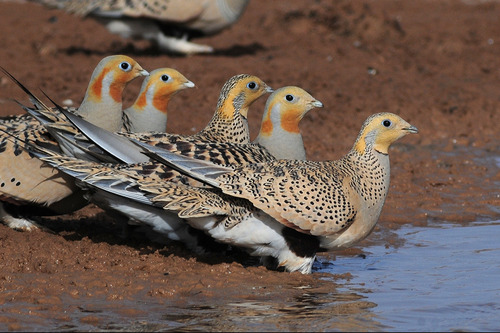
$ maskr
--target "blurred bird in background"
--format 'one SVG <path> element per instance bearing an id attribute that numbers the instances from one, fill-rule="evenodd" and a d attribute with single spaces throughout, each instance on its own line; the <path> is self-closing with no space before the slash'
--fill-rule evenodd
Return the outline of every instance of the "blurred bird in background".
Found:
<path id="1" fill-rule="evenodd" d="M 76 15 L 92 17 L 104 25 L 112 33 L 120 35 L 125 38 L 145 39 L 155 42 L 161 51 L 169 53 L 183 54 L 210 53 L 214 51 L 213 47 L 196 43 L 189 41 L 192 39 L 216 34 L 236 23 L 248 5 L 249 0 L 30 0 L 30 1 L 61 9 Z"/>

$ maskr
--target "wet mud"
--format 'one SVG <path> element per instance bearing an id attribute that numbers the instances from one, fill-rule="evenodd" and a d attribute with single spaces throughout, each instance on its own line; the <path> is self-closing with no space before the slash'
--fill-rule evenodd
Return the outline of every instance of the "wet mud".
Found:
<path id="1" fill-rule="evenodd" d="M 353 248 L 337 253 L 320 254 L 312 275 L 269 271 L 243 253 L 197 256 L 177 243 L 161 244 L 153 243 L 139 231 L 126 238 L 114 217 L 91 205 L 69 215 L 37 218 L 44 230 L 22 233 L 0 225 L 0 330 L 262 330 L 382 330 L 387 328 L 370 311 L 378 305 L 357 293 L 341 292 L 337 289 L 358 272 L 336 260 L 338 256 L 360 259 L 371 246 L 403 247 L 406 238 L 397 232 L 403 227 L 427 227 L 441 221 L 462 226 L 475 222 L 500 220 L 500 39 L 500 2 L 451 0 L 429 1 L 274 1 L 252 0 L 239 23 L 218 35 L 197 41 L 215 46 L 216 54 L 182 57 L 162 54 L 148 42 L 127 40 L 111 34 L 92 19 L 84 19 L 31 3 L 0 2 L 0 64 L 40 97 L 40 88 L 57 102 L 71 101 L 78 106 L 93 68 L 103 56 L 121 53 L 133 57 L 147 70 L 168 66 L 179 70 L 198 87 L 177 95 L 170 105 L 168 132 L 190 134 L 198 131 L 211 119 L 221 86 L 230 77 L 241 72 L 257 75 L 274 88 L 289 85 L 299 85 L 325 104 L 324 108 L 311 111 L 302 121 L 301 128 L 310 160 L 338 159 L 350 149 L 365 118 L 374 112 L 389 111 L 400 115 L 421 130 L 419 134 L 406 137 L 391 147 L 391 183 L 388 197 L 375 232 Z M 27 103 L 27 98 L 7 77 L 0 77 L 0 116 L 23 113 L 11 98 Z M 253 138 L 258 131 L 265 99 L 256 102 L 248 115 Z M 135 81 L 125 90 L 124 105 L 134 101 L 141 82 Z"/>

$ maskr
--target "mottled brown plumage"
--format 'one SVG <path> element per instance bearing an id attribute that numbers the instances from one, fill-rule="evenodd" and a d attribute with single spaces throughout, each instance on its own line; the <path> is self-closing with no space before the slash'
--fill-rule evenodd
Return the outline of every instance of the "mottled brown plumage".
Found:
<path id="1" fill-rule="evenodd" d="M 64 213 L 75 210 L 86 203 L 82 198 L 71 196 L 77 188 L 71 178 L 46 165 L 23 150 L 24 142 L 12 139 L 10 135 L 17 135 L 24 140 L 35 142 L 40 145 L 58 150 L 58 143 L 49 135 L 48 131 L 40 121 L 57 122 L 62 121 L 58 128 L 75 132 L 59 112 L 48 107 L 31 93 L 11 75 L 7 71 L 3 70 L 5 74 L 14 80 L 28 95 L 35 105 L 33 109 L 40 119 L 25 115 L 3 118 L 0 122 L 0 198 L 5 205 L 0 209 L 0 218 L 13 228 L 32 229 L 33 225 L 27 219 L 14 217 L 5 209 L 7 204 L 14 204 L 27 207 L 20 212 L 29 213 L 27 205 L 35 209 L 43 215 L 50 213 Z M 122 92 L 128 82 L 139 76 L 149 74 L 136 61 L 129 57 L 122 55 L 104 57 L 96 67 L 92 75 L 83 101 L 79 108 L 72 111 L 91 122 L 110 130 L 120 129 L 122 125 Z"/>
<path id="2" fill-rule="evenodd" d="M 264 94 L 273 91 L 263 81 L 252 75 L 241 74 L 230 78 L 223 86 L 214 116 L 206 128 L 199 133 L 188 137 L 177 135 L 161 133 L 152 134 L 148 133 L 142 134 L 147 137 L 153 136 L 151 140 L 165 142 L 168 146 L 172 141 L 175 145 L 178 140 L 192 141 L 188 145 L 192 148 L 192 142 L 198 142 L 203 139 L 207 140 L 237 142 L 249 142 L 249 134 L 247 120 L 248 109 L 253 102 Z M 27 193 L 31 193 L 29 197 L 25 194 L 25 201 L 44 205 L 61 200 L 74 192 L 75 188 L 71 178 L 61 177 L 60 173 L 38 160 L 31 161 L 31 156 L 24 152 L 19 148 L 19 153 L 28 158 L 30 163 L 37 163 L 37 170 L 43 170 L 43 175 L 38 175 L 30 170 L 28 180 L 36 180 L 36 184 L 22 182 L 31 188 Z M 79 141 L 84 146 L 89 143 L 86 138 L 81 136 L 68 121 L 57 121 L 46 125 L 52 135 L 57 138 L 65 153 L 94 159 L 96 155 L 89 155 L 87 150 L 82 152 L 78 146 L 72 143 Z M 42 144 L 37 137 L 26 137 L 26 132 L 20 135 L 27 140 Z M 63 206 L 67 211 L 76 207 L 68 204 Z M 37 188 L 50 195 L 43 195 L 32 189 Z M 55 185 L 60 185 L 64 186 L 65 191 L 55 189 Z M 25 193 L 15 188 L 10 193 L 11 198 L 14 192 Z M 255 157 L 266 155 L 266 152 L 257 152 Z M 221 158 L 229 161 L 231 157 L 221 154 Z M 53 187 L 53 190 L 40 186 L 46 184 Z M 164 172 L 160 172 L 154 174 L 162 175 L 161 179 L 165 179 Z M 70 141 L 65 140 L 67 133 L 70 137 Z M 54 180 L 58 180 L 58 184 L 51 184 Z M 241 157 L 235 154 L 235 160 Z M 260 146 L 255 148 L 260 151 Z M 11 172 L 7 169 L 6 174 Z M 5 140 L 6 145 L 10 144 Z M 269 154 L 268 158 L 273 158 Z M 27 224 L 23 222 L 23 227 Z"/>
<path id="3" fill-rule="evenodd" d="M 152 200 L 162 202 L 165 208 L 184 212 L 183 216 L 191 225 L 208 232 L 214 237 L 231 244 L 250 248 L 254 253 L 262 252 L 277 258 L 280 266 L 284 266 L 287 270 L 299 270 L 305 273 L 310 272 L 312 262 L 310 257 L 291 256 L 289 249 L 278 249 L 261 243 L 247 244 L 245 233 L 257 232 L 250 227 L 257 223 L 262 228 L 270 228 L 274 234 L 278 228 L 281 238 L 293 230 L 311 241 L 311 236 L 317 238 L 316 248 L 310 250 L 336 250 L 349 247 L 369 235 L 377 222 L 389 188 L 390 168 L 388 153 L 389 146 L 398 139 L 410 133 L 417 133 L 417 129 L 396 115 L 389 113 L 380 113 L 369 117 L 365 122 L 351 151 L 340 160 L 321 162 L 290 160 L 277 160 L 231 168 L 213 166 L 208 170 L 206 161 L 200 162 L 172 154 L 164 154 L 161 158 L 186 174 L 206 182 L 231 197 L 248 200 L 256 209 L 251 209 L 236 223 L 230 223 L 231 228 L 223 229 L 215 222 L 225 216 L 234 219 L 234 200 L 223 197 L 217 201 L 207 194 L 200 196 L 205 190 L 184 185 L 164 184 L 148 184 L 141 189 L 156 195 Z M 195 216 L 191 217 L 187 214 L 193 205 L 197 207 Z M 182 198 L 178 199 L 172 194 L 179 192 L 179 187 L 183 187 Z M 230 235 L 234 228 L 241 228 L 241 233 Z M 286 240 L 272 237 L 282 245 Z M 285 229 L 277 227 L 276 221 Z M 198 207 L 203 207 L 204 216 Z M 225 215 L 220 212 L 226 207 Z M 162 188 L 159 194 L 157 188 Z"/>
<path id="4" fill-rule="evenodd" d="M 165 165 L 160 163 L 145 163 L 129 165 L 106 165 L 89 163 L 55 155 L 44 160 L 82 180 L 83 187 L 92 189 L 88 194 L 94 202 L 106 210 L 114 210 L 131 218 L 152 226 L 158 231 L 177 240 L 182 240 L 192 247 L 195 242 L 189 235 L 184 239 L 179 239 L 178 231 L 187 225 L 177 217 L 170 216 L 162 218 L 168 211 L 160 212 L 158 208 L 145 205 L 134 204 L 131 200 L 124 201 L 128 196 L 133 200 L 141 200 L 136 194 L 137 186 L 133 185 L 138 180 L 144 181 L 167 182 L 197 186 L 204 186 L 200 182 L 185 176 Z M 175 139 L 168 141 L 164 139 L 161 144 L 156 145 L 169 151 L 222 165 L 234 166 L 269 161 L 275 158 L 266 148 L 269 143 L 274 143 L 274 147 L 281 146 L 283 151 L 278 151 L 278 157 L 287 158 L 293 158 L 297 151 L 301 156 L 304 149 L 298 125 L 304 114 L 314 107 L 321 107 L 322 104 L 305 91 L 297 87 L 283 87 L 272 93 L 267 102 L 263 118 L 265 134 L 268 139 L 263 141 L 264 148 L 259 144 L 243 144 L 202 141 L 203 135 L 188 137 L 192 140 L 182 140 L 180 136 L 156 134 L 165 137 L 174 137 Z M 227 227 L 241 219 L 242 210 L 237 206 L 231 212 L 237 218 L 227 217 L 223 220 Z M 223 89 L 223 101 L 231 97 L 230 90 L 235 89 L 236 83 L 226 85 L 232 89 Z M 196 210 L 211 207 L 210 205 L 195 207 L 189 207 L 190 215 Z M 220 102 L 217 110 L 224 110 L 224 103 Z M 250 203 L 244 200 L 239 201 L 246 202 L 246 206 L 251 207 Z M 116 196 L 112 197 L 109 193 L 115 191 Z M 182 212 L 178 215 L 182 218 Z"/>
<path id="5" fill-rule="evenodd" d="M 240 74 L 232 77 L 224 84 L 221 90 L 215 111 L 212 118 L 203 130 L 193 135 L 186 136 L 162 133 L 133 133 L 124 135 L 150 144 L 174 142 L 178 139 L 192 141 L 222 142 L 237 143 L 250 143 L 250 136 L 247 119 L 249 108 L 257 99 L 267 93 L 273 92 L 271 88 L 259 78 L 255 76 L 246 74 Z"/>
<path id="6" fill-rule="evenodd" d="M 92 17 L 107 27 L 110 32 L 120 35 L 125 38 L 142 38 L 156 42 L 161 50 L 180 54 L 207 53 L 213 52 L 213 48 L 207 45 L 197 44 L 189 41 L 190 39 L 215 34 L 229 27 L 239 19 L 247 6 L 249 0 L 118 0 L 30 0 L 32 1 L 59 8 L 78 15 Z"/>
<path id="7" fill-rule="evenodd" d="M 261 162 L 236 166 L 223 166 L 152 148 L 150 153 L 181 172 L 163 170 L 163 178 L 156 170 L 150 174 L 146 164 L 134 167 L 104 167 L 100 165 L 77 167 L 74 161 L 61 160 L 49 157 L 44 160 L 78 178 L 86 185 L 109 191 L 114 190 L 118 196 L 162 208 L 169 214 L 176 214 L 192 227 L 203 231 L 220 242 L 243 248 L 253 255 L 275 259 L 278 266 L 290 271 L 310 272 L 317 251 L 342 249 L 352 245 L 368 236 L 375 226 L 383 206 L 389 188 L 390 172 L 388 149 L 393 142 L 410 133 L 417 133 L 417 129 L 396 115 L 389 113 L 380 113 L 369 117 L 365 122 L 351 151 L 339 160 L 322 162 L 271 159 Z M 195 178 L 207 184 L 202 186 L 191 180 L 186 180 L 186 176 Z"/>
<path id="8" fill-rule="evenodd" d="M 128 139 L 132 138 L 150 144 L 166 148 L 181 141 L 186 152 L 190 149 L 196 149 L 195 145 L 199 143 L 210 142 L 249 143 L 250 139 L 247 117 L 249 108 L 253 102 L 263 95 L 272 91 L 262 80 L 252 75 L 240 74 L 232 77 L 222 87 L 215 112 L 211 120 L 204 129 L 193 135 L 184 135 L 159 132 L 131 133 L 119 133 L 113 134 L 91 125 L 75 117 L 73 121 L 80 130 L 85 133 L 86 137 L 73 136 L 68 143 L 76 147 L 84 147 L 89 151 L 101 151 L 96 155 L 89 153 L 87 157 L 68 153 L 69 155 L 85 159 L 96 156 L 103 162 L 110 161 L 110 157 L 130 164 L 143 162 L 147 159 L 140 153 L 140 149 L 130 143 Z M 134 146 L 122 149 L 126 144 Z"/>

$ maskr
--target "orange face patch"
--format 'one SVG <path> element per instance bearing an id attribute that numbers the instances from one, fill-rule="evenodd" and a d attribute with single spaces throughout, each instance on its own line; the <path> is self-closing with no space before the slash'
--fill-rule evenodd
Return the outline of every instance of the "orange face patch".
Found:
<path id="1" fill-rule="evenodd" d="M 262 134 L 260 135 L 271 136 L 273 129 L 273 125 L 269 117 L 266 117 L 266 119 L 262 121 L 260 133 Z"/>
<path id="2" fill-rule="evenodd" d="M 162 86 L 162 87 L 156 90 L 154 94 L 153 101 L 153 106 L 158 110 L 164 113 L 167 113 L 167 107 L 173 92 L 172 87 L 168 86 Z"/>
<path id="3" fill-rule="evenodd" d="M 102 98 L 102 94 L 103 80 L 106 75 L 109 71 L 109 69 L 104 69 L 97 78 L 96 78 L 92 84 L 91 88 L 92 96 L 95 100 L 100 101 Z"/>
<path id="4" fill-rule="evenodd" d="M 115 72 L 114 78 L 109 88 L 109 94 L 117 104 L 122 102 L 122 93 L 124 89 L 126 84 L 129 80 L 126 81 L 122 80 L 120 76 L 124 76 L 123 75 L 122 73 L 116 74 Z M 116 77 L 119 76 L 118 78 Z"/>
<path id="5" fill-rule="evenodd" d="M 136 109 L 143 110 L 145 107 L 147 103 L 146 95 L 146 91 L 143 91 L 138 97 L 134 105 L 135 105 Z"/>
<path id="6" fill-rule="evenodd" d="M 296 115 L 300 114 L 300 110 L 294 109 L 288 109 L 287 112 L 283 113 L 281 116 L 281 127 L 286 131 L 292 133 L 298 133 L 300 132 L 299 127 L 299 123 L 300 119 L 301 118 Z"/>

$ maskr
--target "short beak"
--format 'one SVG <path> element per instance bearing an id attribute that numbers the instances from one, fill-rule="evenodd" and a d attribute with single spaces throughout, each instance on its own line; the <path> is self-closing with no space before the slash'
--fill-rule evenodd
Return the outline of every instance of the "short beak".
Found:
<path id="1" fill-rule="evenodd" d="M 409 125 L 411 126 L 403 129 L 407 131 L 410 133 L 416 133 L 414 134 L 418 133 L 418 129 L 415 126 L 411 125 Z"/>
<path id="2" fill-rule="evenodd" d="M 322 108 L 324 106 L 323 103 L 318 100 L 313 100 L 315 101 L 311 102 L 311 105 L 314 107 L 318 108 Z"/>

